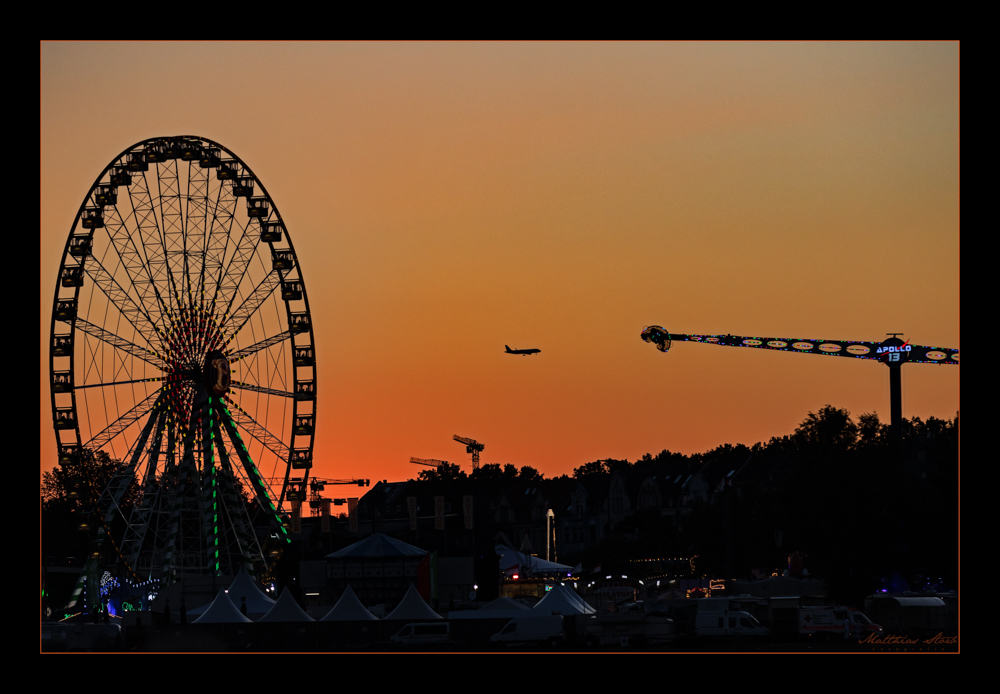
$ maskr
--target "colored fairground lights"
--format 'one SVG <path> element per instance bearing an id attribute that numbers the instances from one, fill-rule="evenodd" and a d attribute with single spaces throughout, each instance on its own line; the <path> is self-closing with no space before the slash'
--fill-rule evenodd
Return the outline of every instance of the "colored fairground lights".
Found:
<path id="1" fill-rule="evenodd" d="M 834 357 L 844 357 L 879 361 L 890 368 L 890 397 L 891 425 L 894 439 L 899 443 L 902 433 L 902 406 L 901 365 L 908 362 L 919 363 L 959 365 L 959 349 L 913 345 L 899 338 L 899 333 L 888 333 L 888 338 L 880 342 L 765 337 L 755 336 L 672 334 L 661 326 L 652 325 L 644 328 L 640 336 L 642 340 L 653 344 L 662 352 L 667 353 L 674 342 L 688 341 L 725 346 L 773 350 Z"/>
<path id="2" fill-rule="evenodd" d="M 674 342 L 688 341 L 725 346 L 742 347 L 800 353 L 878 360 L 885 363 L 908 362 L 958 365 L 959 361 L 959 349 L 912 345 L 899 339 L 895 334 L 881 342 L 800 338 L 786 338 L 730 335 L 674 334 L 657 325 L 651 325 L 643 329 L 640 338 L 655 345 L 660 351 L 667 352 Z"/>

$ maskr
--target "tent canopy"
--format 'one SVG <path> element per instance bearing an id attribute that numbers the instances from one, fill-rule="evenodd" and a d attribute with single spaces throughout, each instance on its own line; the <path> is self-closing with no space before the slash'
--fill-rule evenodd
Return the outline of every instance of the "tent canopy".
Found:
<path id="1" fill-rule="evenodd" d="M 429 553 L 425 550 L 421 549 L 381 533 L 376 533 L 364 539 L 326 556 L 327 559 L 395 559 L 418 558 Z"/>
<path id="2" fill-rule="evenodd" d="M 253 622 L 248 617 L 244 616 L 232 602 L 223 588 L 219 593 L 203 614 L 193 622 L 202 624 L 211 623 L 246 623 Z"/>
<path id="3" fill-rule="evenodd" d="M 269 612 L 258 620 L 258 622 L 310 622 L 315 620 L 304 611 L 293 598 L 289 590 L 285 588 Z"/>
<path id="4" fill-rule="evenodd" d="M 503 545 L 495 545 L 495 551 L 500 557 L 500 567 L 502 571 L 507 572 L 516 569 L 524 576 L 549 574 L 554 575 L 559 574 L 566 575 L 572 573 L 573 567 L 552 562 L 517 551 Z"/>
<path id="5" fill-rule="evenodd" d="M 391 620 L 423 621 L 434 620 L 439 620 L 443 618 L 438 614 L 426 603 L 417 590 L 415 584 L 411 583 L 407 592 L 399 605 L 384 619 Z"/>
<path id="6" fill-rule="evenodd" d="M 370 621 L 379 619 L 367 609 L 356 595 L 349 584 L 338 602 L 320 621 L 358 621 L 365 620 Z"/>

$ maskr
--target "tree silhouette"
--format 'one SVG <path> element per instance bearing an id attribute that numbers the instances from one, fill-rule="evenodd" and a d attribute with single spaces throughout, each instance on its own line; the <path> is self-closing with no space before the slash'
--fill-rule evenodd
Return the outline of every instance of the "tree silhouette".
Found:
<path id="1" fill-rule="evenodd" d="M 68 459 L 61 460 L 58 466 L 51 471 L 43 473 L 40 492 L 42 523 L 43 554 L 62 556 L 85 556 L 91 535 L 83 530 L 92 528 L 103 516 L 107 509 L 98 509 L 98 503 L 105 489 L 114 477 L 124 466 L 124 462 L 111 458 L 107 452 L 84 449 Z M 122 512 L 114 520 L 120 523 L 123 514 L 127 514 L 134 504 L 138 491 L 133 483 L 122 497 L 119 507 Z"/>
<path id="2" fill-rule="evenodd" d="M 467 477 L 466 473 L 461 469 L 459 465 L 445 462 L 435 468 L 421 471 L 418 475 L 418 480 L 425 481 L 442 481 L 465 480 Z"/>
<path id="3" fill-rule="evenodd" d="M 846 409 L 839 409 L 827 404 L 816 413 L 810 412 L 806 418 L 795 431 L 793 437 L 800 447 L 813 447 L 838 450 L 843 451 L 854 447 L 859 433 L 858 426 L 854 423 Z"/>

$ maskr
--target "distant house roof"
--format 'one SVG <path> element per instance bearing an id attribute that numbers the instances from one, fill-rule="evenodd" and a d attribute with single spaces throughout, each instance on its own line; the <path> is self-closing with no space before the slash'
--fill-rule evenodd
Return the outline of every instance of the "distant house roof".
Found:
<path id="1" fill-rule="evenodd" d="M 421 557 L 427 554 L 427 551 L 381 533 L 376 533 L 347 547 L 327 555 L 327 559 L 400 559 Z"/>

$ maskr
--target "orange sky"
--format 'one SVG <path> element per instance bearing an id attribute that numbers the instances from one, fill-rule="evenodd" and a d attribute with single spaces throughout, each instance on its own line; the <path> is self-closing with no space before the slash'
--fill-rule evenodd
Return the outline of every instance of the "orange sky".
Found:
<path id="1" fill-rule="evenodd" d="M 879 340 L 896 330 L 916 344 L 959 348 L 958 44 L 939 43 L 42 43 L 41 47 L 41 360 L 40 457 L 43 471 L 56 464 L 49 397 L 48 345 L 52 298 L 64 244 L 82 200 L 102 169 L 126 147 L 153 136 L 199 135 L 222 143 L 250 166 L 281 211 L 299 258 L 315 324 L 318 394 L 314 476 L 400 480 L 420 472 L 408 457 L 447 459 L 470 469 L 469 457 L 453 433 L 485 442 L 482 463 L 531 465 L 551 477 L 604 457 L 635 459 L 665 449 L 691 454 L 725 443 L 753 443 L 792 432 L 807 414 L 829 403 L 857 414 L 872 411 L 889 420 L 888 370 L 878 363 L 679 343 L 665 356 L 638 338 L 643 326 L 656 323 L 678 333 L 717 333 L 829 339 Z M 952 418 L 959 408 L 958 368 L 916 364 L 903 368 L 903 416 Z M 531 358 L 504 355 L 504 345 L 543 350 Z"/>

